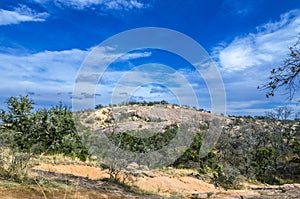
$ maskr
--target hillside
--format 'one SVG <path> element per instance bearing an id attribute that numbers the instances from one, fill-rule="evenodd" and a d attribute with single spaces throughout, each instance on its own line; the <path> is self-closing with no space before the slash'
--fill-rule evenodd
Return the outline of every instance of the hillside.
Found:
<path id="1" fill-rule="evenodd" d="M 29 180 L 22 184 L 1 181 L 0 189 L 1 191 L 0 198 L 160 198 L 298 198 L 300 191 L 299 178 L 300 174 L 299 165 L 299 120 L 279 120 L 267 117 L 237 117 L 221 116 L 190 108 L 166 104 L 146 105 L 138 105 L 103 107 L 97 110 L 82 111 L 74 113 L 77 122 L 77 129 L 83 143 L 91 153 L 86 161 L 81 161 L 77 158 L 58 154 L 49 155 L 41 154 L 30 159 Z M 184 149 L 176 161 L 157 167 L 152 163 L 158 159 L 167 160 L 172 151 L 166 151 L 163 156 L 150 157 L 144 162 L 138 158 L 125 160 L 115 152 L 106 153 L 102 152 L 107 143 L 98 143 L 99 138 L 104 135 L 121 150 L 134 152 L 138 154 L 147 154 L 167 146 L 176 136 L 179 132 L 190 133 L 193 139 L 190 145 L 179 149 Z M 222 121 L 222 132 L 217 143 L 205 157 L 199 157 L 199 150 L 205 141 L 205 137 L 214 120 Z M 95 142 L 99 144 L 89 148 Z M 101 150 L 96 151 L 99 145 Z M 107 156 L 110 161 L 106 161 Z"/>
<path id="2" fill-rule="evenodd" d="M 147 129 L 156 132 L 162 131 L 166 126 L 173 124 L 177 124 L 184 123 L 193 124 L 193 122 L 198 122 L 201 124 L 211 121 L 213 117 L 221 117 L 209 113 L 186 107 L 181 107 L 174 105 L 155 105 L 151 106 L 137 105 L 129 105 L 125 106 L 105 107 L 95 111 L 89 111 L 79 112 L 80 121 L 86 126 L 94 128 L 94 130 L 101 129 L 105 129 L 109 127 L 113 124 L 117 124 L 117 132 L 123 132 L 129 130 L 143 130 Z"/>
<path id="3" fill-rule="evenodd" d="M 139 148 L 132 144 L 133 141 L 140 142 L 139 138 L 132 141 L 127 141 L 133 137 L 141 137 L 145 144 L 141 147 L 152 149 L 144 141 L 156 135 L 154 134 L 160 132 L 165 132 L 168 127 L 175 124 L 179 128 L 188 128 L 198 142 L 193 142 L 191 147 L 174 163 L 169 165 L 174 167 L 195 170 L 195 172 L 207 177 L 209 182 L 224 188 L 232 188 L 243 187 L 243 183 L 250 181 L 255 181 L 274 184 L 278 184 L 299 182 L 299 153 L 297 150 L 297 141 L 300 137 L 299 128 L 299 121 L 293 120 L 279 120 L 267 117 L 236 117 L 220 116 L 191 108 L 165 104 L 151 106 L 139 105 L 118 106 L 112 107 L 105 107 L 95 111 L 79 112 L 80 121 L 86 126 L 91 128 L 98 133 L 103 131 L 107 135 L 127 135 L 125 136 L 117 136 L 120 145 L 122 149 L 128 149 L 139 151 Z M 214 119 L 222 121 L 222 133 L 216 145 L 207 157 L 200 159 L 197 157 L 204 137 Z M 126 165 L 117 165 L 126 171 Z M 152 164 L 148 162 L 148 167 Z"/>

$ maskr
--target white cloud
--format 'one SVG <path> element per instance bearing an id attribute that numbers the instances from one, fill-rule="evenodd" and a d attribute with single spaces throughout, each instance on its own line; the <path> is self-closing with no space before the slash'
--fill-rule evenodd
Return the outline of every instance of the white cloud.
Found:
<path id="1" fill-rule="evenodd" d="M 227 95 L 227 112 L 231 115 L 264 115 L 265 111 L 278 107 L 279 106 L 288 105 L 292 102 L 287 101 L 285 95 L 281 95 L 279 94 L 270 99 L 265 99 L 265 92 L 257 89 L 257 86 L 265 84 L 268 80 L 269 71 L 273 68 L 280 65 L 284 59 L 288 56 L 290 46 L 296 42 L 299 36 L 300 30 L 300 10 L 293 10 L 281 15 L 279 20 L 266 23 L 261 25 L 257 28 L 255 33 L 249 33 L 245 35 L 236 36 L 232 42 L 225 44 L 224 43 L 213 49 L 213 57 L 220 67 Z"/>
<path id="2" fill-rule="evenodd" d="M 147 7 L 147 6 L 138 0 L 55 0 L 54 3 L 59 6 L 67 6 L 76 9 L 80 10 L 83 9 L 96 6 L 103 6 L 104 9 L 115 10 L 122 10 L 141 9 Z M 49 0 L 36 0 L 34 1 L 41 4 L 44 3 L 49 2 Z"/>
<path id="3" fill-rule="evenodd" d="M 45 20 L 48 16 L 48 14 L 44 12 L 42 13 L 37 13 L 28 7 L 26 6 L 22 6 L 18 8 L 14 8 L 16 9 L 12 11 L 1 9 L 0 10 L 0 25 L 19 24 L 17 23 L 33 21 L 36 22 L 40 22 L 45 21 Z"/>
<path id="4" fill-rule="evenodd" d="M 227 45 L 220 46 L 215 48 L 213 52 L 214 57 L 216 58 L 222 68 L 226 71 L 237 71 L 246 69 L 250 67 L 257 66 L 274 66 L 279 64 L 286 56 L 288 52 L 288 47 L 296 42 L 300 32 L 300 10 L 294 10 L 284 14 L 280 16 L 280 20 L 276 22 L 270 22 L 257 27 L 257 33 L 250 33 L 245 36 L 236 37 L 232 42 Z"/>
<path id="5" fill-rule="evenodd" d="M 71 7 L 77 9 L 83 9 L 87 7 L 95 6 L 96 5 L 103 4 L 104 1 L 102 0 L 55 0 L 54 2 L 58 5 L 63 5 Z"/>
<path id="6" fill-rule="evenodd" d="M 245 102 L 237 101 L 231 101 L 231 102 L 227 104 L 227 108 L 230 110 L 237 110 L 241 109 L 250 108 L 257 105 L 261 105 L 262 102 L 258 100 L 251 100 L 247 101 L 243 101 Z"/>
<path id="7" fill-rule="evenodd" d="M 121 57 L 120 59 L 123 61 L 135 59 L 146 57 L 149 57 L 153 54 L 150 52 L 143 52 L 139 53 L 129 53 Z"/>
<path id="8" fill-rule="evenodd" d="M 10 54 L 0 53 L 0 84 L 1 100 L 5 99 L 12 95 L 26 94 L 28 92 L 37 93 L 33 97 L 40 101 L 47 101 L 53 104 L 60 100 L 68 100 L 68 96 L 63 96 L 66 98 L 62 99 L 60 95 L 58 99 L 57 93 L 61 93 L 72 92 L 74 83 L 77 73 L 77 71 L 88 52 L 83 50 L 73 49 L 74 50 L 54 51 L 46 51 L 34 54 L 20 55 L 21 54 L 16 55 Z"/>
<path id="9" fill-rule="evenodd" d="M 146 57 L 151 55 L 151 52 L 136 52 L 124 55 L 123 58 L 114 48 L 108 47 L 99 47 L 96 49 L 92 48 L 85 50 L 75 49 L 59 51 L 47 51 L 31 54 L 19 53 L 21 51 L 2 48 L 0 52 L 0 91 L 2 94 L 0 97 L 0 101 L 6 99 L 10 96 L 29 93 L 34 93 L 33 98 L 39 101 L 46 101 L 49 103 L 54 104 L 60 100 L 71 102 L 71 94 L 65 94 L 73 91 L 75 83 L 96 86 L 100 77 L 101 67 L 89 67 L 89 65 L 94 66 L 107 65 L 119 57 L 125 60 L 135 59 L 141 57 Z M 117 83 L 124 73 L 125 72 L 116 70 L 105 74 L 105 80 L 106 82 L 101 86 L 106 88 L 100 90 L 101 98 L 108 99 L 109 92 L 113 92 L 113 83 Z M 92 93 L 85 87 L 83 87 L 81 93 L 85 93 L 82 97 L 82 101 L 91 100 Z M 82 64 L 88 65 L 87 70 L 83 70 L 76 82 L 77 75 Z M 66 93 L 63 95 L 60 93 Z"/>
<path id="10" fill-rule="evenodd" d="M 115 0 L 111 1 L 106 1 L 105 5 L 106 5 L 108 9 L 114 9 L 118 10 L 125 9 L 132 9 L 136 8 L 140 9 L 145 7 L 145 5 L 143 3 L 139 2 L 136 0 Z"/>

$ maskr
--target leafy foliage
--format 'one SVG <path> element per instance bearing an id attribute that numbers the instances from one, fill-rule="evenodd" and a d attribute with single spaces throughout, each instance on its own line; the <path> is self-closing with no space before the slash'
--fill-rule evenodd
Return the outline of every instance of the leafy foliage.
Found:
<path id="1" fill-rule="evenodd" d="M 103 108 L 104 106 L 101 104 L 97 104 L 95 107 L 96 110 L 99 109 Z"/>
<path id="2" fill-rule="evenodd" d="M 255 118 L 249 117 L 235 117 L 228 121 L 214 149 L 204 158 L 199 158 L 199 150 L 202 145 L 203 127 L 201 133 L 197 134 L 193 143 L 180 158 L 176 160 L 173 166 L 183 168 L 196 168 L 201 173 L 211 175 L 212 182 L 220 185 L 226 188 L 237 188 L 239 184 L 245 179 L 256 180 L 267 183 L 274 184 L 279 184 L 285 181 L 290 181 L 299 182 L 300 172 L 300 128 L 300 124 L 299 120 L 290 120 L 292 111 L 289 107 L 280 107 L 270 112 L 264 117 Z"/>
<path id="3" fill-rule="evenodd" d="M 115 134 L 113 134 L 109 136 L 111 140 L 121 148 L 127 150 L 131 151 L 136 152 L 144 153 L 157 150 L 160 149 L 169 143 L 176 135 L 178 129 L 177 125 L 172 125 L 168 127 L 167 127 L 165 131 L 166 132 L 159 132 L 152 136 L 147 138 L 137 137 L 130 135 L 134 132 L 127 132 Z M 148 132 L 144 132 L 142 133 L 146 133 Z"/>
<path id="4" fill-rule="evenodd" d="M 197 133 L 194 138 L 193 142 L 189 148 L 184 152 L 184 154 L 173 163 L 173 166 L 181 168 L 194 168 L 199 166 L 200 162 L 199 155 L 199 151 L 203 141 L 203 135 L 199 133 Z"/>
<path id="5" fill-rule="evenodd" d="M 17 147 L 21 150 L 29 149 L 29 146 L 30 138 L 32 134 L 31 129 L 32 131 L 32 123 L 33 115 L 31 111 L 33 110 L 33 101 L 28 98 L 28 96 L 21 96 L 17 97 L 10 97 L 7 101 L 7 112 L 3 110 L 1 110 L 1 114 L 0 118 L 2 122 L 4 128 L 12 132 L 14 136 L 14 140 Z"/>
<path id="6" fill-rule="evenodd" d="M 7 101 L 7 111 L 1 109 L 1 119 L 3 130 L 11 132 L 12 139 L 13 143 L 10 147 L 16 148 L 20 152 L 36 154 L 42 154 L 40 153 L 49 154 L 62 153 L 66 155 L 76 156 L 83 160 L 85 160 L 87 156 L 87 150 L 82 144 L 79 136 L 76 130 L 75 122 L 73 118 L 73 114 L 67 106 L 65 106 L 61 103 L 57 106 L 48 109 L 44 109 L 33 112 L 33 101 L 26 96 L 20 96 L 18 97 L 10 97 Z"/>

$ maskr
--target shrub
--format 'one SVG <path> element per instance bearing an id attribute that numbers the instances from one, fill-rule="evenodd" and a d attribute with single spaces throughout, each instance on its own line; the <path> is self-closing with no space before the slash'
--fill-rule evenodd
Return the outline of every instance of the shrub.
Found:
<path id="1" fill-rule="evenodd" d="M 76 130 L 75 122 L 73 116 L 73 114 L 68 107 L 64 105 L 60 102 L 58 106 L 52 107 L 49 109 L 44 109 L 33 112 L 33 106 L 34 102 L 26 96 L 20 96 L 18 97 L 10 97 L 7 101 L 7 111 L 1 110 L 0 118 L 4 129 L 6 131 L 12 132 L 13 145 L 10 145 L 10 148 L 18 151 L 19 152 L 33 154 L 51 154 L 62 153 L 66 155 L 81 157 L 81 160 L 85 160 L 88 152 L 81 142 L 81 140 Z"/>
<path id="2" fill-rule="evenodd" d="M 0 177 L 18 182 L 22 182 L 27 176 L 27 172 L 30 166 L 31 166 L 29 163 L 31 156 L 32 158 L 32 154 L 28 153 L 19 152 L 15 147 L 16 143 L 15 144 L 14 136 L 15 132 L 13 131 L 9 131 L 1 129 L 0 130 Z"/>

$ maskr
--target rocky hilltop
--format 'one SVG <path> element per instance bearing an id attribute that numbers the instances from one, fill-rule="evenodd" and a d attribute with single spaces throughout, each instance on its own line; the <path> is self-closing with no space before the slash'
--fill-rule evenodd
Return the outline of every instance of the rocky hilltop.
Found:
<path id="1" fill-rule="evenodd" d="M 157 132 L 163 130 L 167 126 L 174 124 L 178 124 L 179 125 L 183 123 L 197 125 L 204 125 L 211 121 L 214 118 L 223 118 L 220 116 L 214 115 L 210 113 L 187 107 L 181 107 L 174 105 L 155 105 L 151 106 L 135 105 L 130 105 L 126 106 L 105 107 L 94 111 L 86 111 L 80 113 L 80 121 L 86 126 L 90 127 L 94 129 L 104 129 L 113 125 L 117 125 L 117 130 L 121 132 L 121 131 L 132 130 L 145 130 L 143 129 L 153 130 Z"/>

